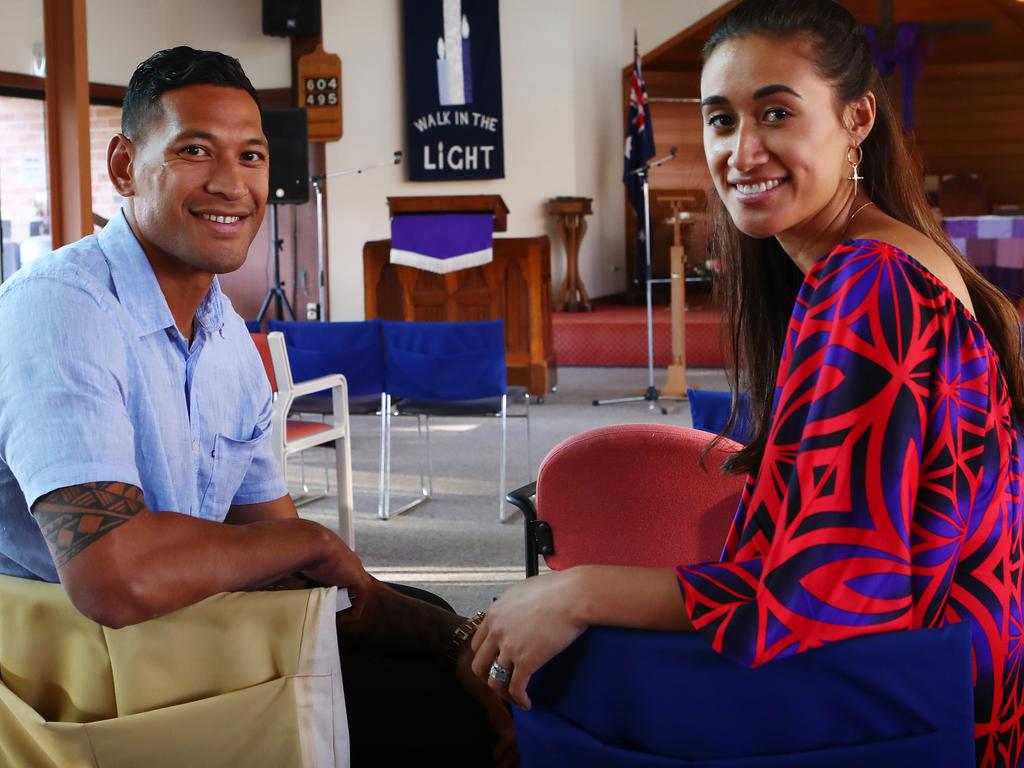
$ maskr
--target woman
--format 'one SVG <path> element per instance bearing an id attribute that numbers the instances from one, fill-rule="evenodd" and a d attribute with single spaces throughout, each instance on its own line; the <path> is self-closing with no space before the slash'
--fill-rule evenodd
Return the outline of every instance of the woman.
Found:
<path id="1" fill-rule="evenodd" d="M 860 27 L 844 8 L 828 0 L 746 0 L 725 16 L 707 44 L 701 84 L 706 156 L 719 200 L 718 256 L 726 266 L 726 317 L 732 318 L 731 339 L 744 369 L 732 381 L 750 392 L 756 435 L 731 463 L 750 477 L 721 562 L 667 569 L 588 566 L 537 577 L 511 588 L 495 603 L 473 640 L 475 672 L 519 706 L 531 705 L 524 689 L 532 673 L 592 624 L 702 631 L 719 652 L 749 666 L 858 635 L 969 621 L 973 629 L 978 762 L 987 766 L 1019 764 L 1024 687 L 1019 672 L 1022 570 L 1019 419 L 1024 413 L 1024 393 L 1019 328 L 1014 308 L 955 251 L 932 217 Z"/>

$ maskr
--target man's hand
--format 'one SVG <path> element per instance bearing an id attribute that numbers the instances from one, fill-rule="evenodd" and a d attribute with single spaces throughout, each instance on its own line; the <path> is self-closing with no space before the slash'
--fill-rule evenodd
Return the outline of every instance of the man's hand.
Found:
<path id="1" fill-rule="evenodd" d="M 354 621 L 360 618 L 367 604 L 370 600 L 374 582 L 364 568 L 358 556 L 339 538 L 331 534 L 327 555 L 313 567 L 302 571 L 300 575 L 320 584 L 337 586 L 347 588 L 353 606 L 338 620 L 343 621 Z"/>
<path id="2" fill-rule="evenodd" d="M 469 642 L 462 644 L 456 664 L 456 676 L 462 687 L 484 710 L 497 735 L 495 747 L 493 754 L 497 768 L 513 768 L 519 764 L 518 745 L 512 717 L 507 707 L 500 697 L 484 682 L 473 673 L 472 666 L 473 654 Z"/>

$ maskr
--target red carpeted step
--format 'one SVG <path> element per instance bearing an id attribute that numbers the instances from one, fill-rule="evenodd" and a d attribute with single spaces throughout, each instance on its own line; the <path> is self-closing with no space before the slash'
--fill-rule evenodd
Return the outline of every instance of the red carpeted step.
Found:
<path id="1" fill-rule="evenodd" d="M 647 340 L 646 307 L 640 307 L 597 304 L 590 313 L 552 313 L 554 347 L 559 365 L 568 366 L 605 365 L 636 366 L 647 365 Z M 714 309 L 691 309 L 686 312 L 686 364 L 690 367 L 724 367 L 720 344 L 720 313 Z M 658 366 L 665 366 L 671 363 L 671 313 L 669 307 L 655 307 L 653 311 L 654 363 Z"/>

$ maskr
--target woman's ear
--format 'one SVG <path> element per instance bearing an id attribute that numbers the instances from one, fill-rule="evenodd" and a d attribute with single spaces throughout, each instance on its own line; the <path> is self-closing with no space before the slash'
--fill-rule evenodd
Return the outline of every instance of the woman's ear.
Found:
<path id="1" fill-rule="evenodd" d="M 135 148 L 130 139 L 119 133 L 112 138 L 108 144 L 107 159 L 108 175 L 117 192 L 123 197 L 134 197 L 133 163 Z"/>
<path id="2" fill-rule="evenodd" d="M 873 92 L 867 91 L 864 95 L 848 104 L 846 110 L 846 118 L 845 123 L 850 135 L 852 145 L 859 145 L 866 139 L 873 127 L 876 114 L 876 100 Z"/>

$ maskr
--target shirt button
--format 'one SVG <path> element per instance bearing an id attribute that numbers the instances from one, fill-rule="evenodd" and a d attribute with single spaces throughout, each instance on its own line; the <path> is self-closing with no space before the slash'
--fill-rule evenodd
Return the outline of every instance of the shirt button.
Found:
<path id="1" fill-rule="evenodd" d="M 192 444 L 192 450 L 198 452 L 199 448 L 199 444 L 198 441 L 193 441 Z"/>

